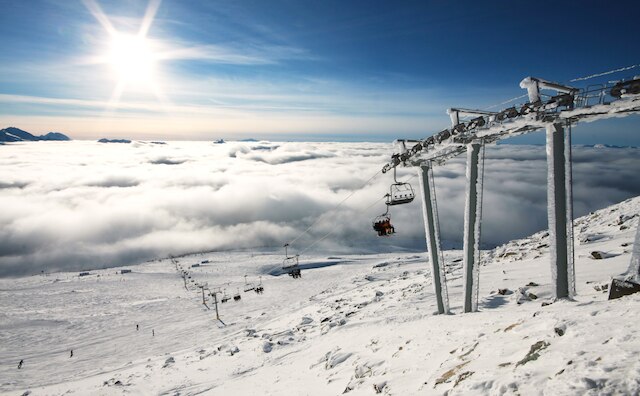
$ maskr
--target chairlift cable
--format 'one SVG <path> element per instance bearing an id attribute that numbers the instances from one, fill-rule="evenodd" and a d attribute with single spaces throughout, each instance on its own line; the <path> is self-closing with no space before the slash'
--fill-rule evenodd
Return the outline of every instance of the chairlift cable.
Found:
<path id="1" fill-rule="evenodd" d="M 521 99 L 528 97 L 528 94 L 524 94 L 510 99 L 484 108 L 484 110 L 489 110 L 515 101 Z"/>
<path id="2" fill-rule="evenodd" d="M 633 69 L 639 66 L 640 66 L 640 64 L 634 64 L 636 65 L 632 65 L 615 69 L 608 71 L 587 76 L 576 78 L 568 81 L 570 82 L 574 82 L 588 80 L 594 78 L 603 76 Z"/>
<path id="3" fill-rule="evenodd" d="M 320 242 L 327 238 L 333 234 L 337 231 L 337 229 L 333 229 L 327 233 L 323 236 L 315 241 L 305 249 L 299 252 L 301 253 L 298 254 L 303 254 L 308 251 L 314 246 Z M 386 196 L 382 196 L 384 197 L 379 198 L 371 204 L 365 208 L 355 213 L 359 214 L 371 208 L 380 202 L 381 200 L 386 199 Z"/>
<path id="4" fill-rule="evenodd" d="M 337 229 L 333 229 L 327 233 L 323 236 L 315 241 L 305 249 L 299 252 L 300 255 L 308 251 L 314 246 L 320 242 L 324 240 L 333 234 L 337 231 Z M 369 205 L 362 209 L 355 212 L 356 214 L 360 214 L 370 209 L 376 205 L 381 201 L 386 198 L 386 195 L 377 199 Z M 411 180 L 417 176 L 413 175 L 403 182 L 405 183 Z M 387 208 L 388 211 L 388 205 Z"/>
<path id="5" fill-rule="evenodd" d="M 324 214 L 332 212 L 336 210 L 355 194 L 361 190 L 377 177 L 381 172 L 379 169 L 374 175 L 370 177 L 367 181 L 358 188 L 354 190 L 341 201 L 331 209 L 324 212 L 309 226 L 301 233 L 295 238 L 286 244 L 291 245 L 299 239 L 315 226 L 321 219 Z"/>

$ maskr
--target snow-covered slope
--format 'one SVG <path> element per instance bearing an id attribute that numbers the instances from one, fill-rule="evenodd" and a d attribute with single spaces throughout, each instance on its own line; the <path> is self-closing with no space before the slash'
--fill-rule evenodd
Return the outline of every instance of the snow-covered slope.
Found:
<path id="1" fill-rule="evenodd" d="M 275 276 L 281 259 L 277 256 L 234 252 L 181 257 L 177 259 L 183 268 L 208 260 L 190 271 L 192 277 L 186 285 L 169 259 L 132 266 L 133 273 L 120 274 L 118 269 L 97 270 L 86 276 L 69 273 L 0 280 L 0 390 L 10 394 L 65 394 L 202 394 L 274 395 L 389 394 L 636 394 L 640 391 L 640 336 L 636 325 L 640 317 L 640 294 L 609 301 L 603 288 L 611 277 L 623 273 L 628 266 L 640 209 L 640 196 L 580 218 L 576 223 L 576 253 L 577 295 L 574 301 L 562 301 L 547 305 L 552 290 L 546 233 L 542 232 L 483 253 L 478 313 L 462 314 L 461 251 L 445 251 L 452 315 L 433 315 L 436 310 L 426 254 L 400 254 L 303 257 L 303 277 L 295 280 L 285 275 Z M 215 321 L 215 311 L 202 305 L 202 296 L 195 282 L 225 289 L 229 297 L 238 292 L 243 299 L 218 305 L 225 327 Z M 265 293 L 244 292 L 245 278 L 254 285 L 262 279 Z M 16 369 L 21 358 L 25 360 L 22 369 Z"/>

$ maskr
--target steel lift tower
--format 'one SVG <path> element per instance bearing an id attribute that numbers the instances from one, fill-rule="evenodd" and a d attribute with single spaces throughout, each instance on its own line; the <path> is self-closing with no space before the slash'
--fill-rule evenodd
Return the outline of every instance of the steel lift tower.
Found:
<path id="1" fill-rule="evenodd" d="M 573 258 L 573 234 L 571 158 L 571 126 L 581 121 L 591 121 L 640 113 L 640 76 L 584 89 L 580 89 L 533 77 L 527 77 L 521 81 L 520 87 L 527 90 L 528 102 L 520 106 L 514 106 L 495 112 L 454 108 L 448 110 L 452 123 L 451 127 L 422 140 L 396 140 L 399 151 L 393 154 L 390 161 L 381 169 L 384 173 L 398 166 L 411 166 L 419 168 L 427 246 L 431 263 L 434 287 L 439 313 L 449 313 L 444 265 L 441 252 L 437 208 L 432 172 L 433 166 L 442 165 L 449 159 L 467 152 L 466 197 L 464 224 L 464 312 L 477 311 L 482 210 L 483 160 L 483 145 L 544 129 L 546 134 L 548 173 L 547 182 L 548 219 L 550 238 L 550 264 L 556 299 L 571 298 L 575 293 L 575 278 Z M 472 116 L 470 120 L 462 122 L 461 116 Z"/>

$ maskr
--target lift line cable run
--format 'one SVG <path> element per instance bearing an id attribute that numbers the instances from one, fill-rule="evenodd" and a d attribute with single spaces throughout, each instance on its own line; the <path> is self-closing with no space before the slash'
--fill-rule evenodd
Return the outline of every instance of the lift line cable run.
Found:
<path id="1" fill-rule="evenodd" d="M 353 191 L 332 208 L 322 213 L 316 220 L 294 239 L 287 243 L 287 245 L 291 245 L 299 239 L 304 235 L 308 233 L 321 219 L 324 214 L 330 213 L 336 210 L 341 206 L 349 199 L 354 195 L 365 187 L 378 176 L 382 172 L 379 170 L 363 184 L 358 188 Z"/>
<path id="2" fill-rule="evenodd" d="M 634 65 L 628 66 L 604 72 L 591 75 L 583 77 L 575 78 L 571 80 L 569 80 L 569 82 L 573 82 L 589 80 L 590 79 L 607 75 L 625 71 L 633 69 L 639 66 L 640 66 L 640 64 L 636 64 Z"/>
<path id="3" fill-rule="evenodd" d="M 338 231 L 337 228 L 333 229 L 320 238 L 315 241 L 305 249 L 299 252 L 299 255 L 303 254 L 308 251 L 313 247 L 320 242 L 324 240 L 333 234 Z M 386 196 L 382 196 L 384 197 L 379 198 L 371 204 L 365 208 L 355 213 L 359 214 L 371 208 L 377 204 L 384 199 L 386 199 Z"/>
<path id="4" fill-rule="evenodd" d="M 339 230 L 337 229 L 332 229 L 332 230 L 313 242 L 313 243 L 303 250 L 297 254 L 301 255 L 308 251 L 313 247 L 333 234 Z M 382 196 L 382 197 L 377 199 L 369 205 L 360 210 L 356 211 L 356 214 L 360 214 L 367 211 L 376 205 L 381 201 L 386 199 L 386 196 Z M 405 184 L 417 176 L 416 175 L 412 175 L 412 176 L 403 181 Z"/>
<path id="5" fill-rule="evenodd" d="M 517 100 L 523 99 L 527 97 L 529 95 L 525 94 L 510 99 L 484 108 L 485 110 L 489 110 L 497 107 L 500 106 L 508 104 Z"/>

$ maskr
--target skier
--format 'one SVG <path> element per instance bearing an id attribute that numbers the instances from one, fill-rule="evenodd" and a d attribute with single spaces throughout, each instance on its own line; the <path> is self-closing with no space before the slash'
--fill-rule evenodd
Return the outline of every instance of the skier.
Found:
<path id="1" fill-rule="evenodd" d="M 155 336 L 155 331 L 156 330 L 152 329 L 152 336 Z"/>
<path id="2" fill-rule="evenodd" d="M 23 365 L 24 360 L 21 359 L 18 365 L 18 369 L 21 369 Z"/>
<path id="3" fill-rule="evenodd" d="M 73 350 L 70 350 L 70 358 L 74 357 L 73 356 Z"/>
<path id="4" fill-rule="evenodd" d="M 136 325 L 136 329 L 138 332 L 139 328 L 139 326 L 137 323 Z"/>

